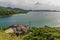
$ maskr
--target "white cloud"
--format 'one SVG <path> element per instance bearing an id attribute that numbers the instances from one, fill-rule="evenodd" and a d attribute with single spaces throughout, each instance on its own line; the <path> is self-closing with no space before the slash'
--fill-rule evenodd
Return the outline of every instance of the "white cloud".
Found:
<path id="1" fill-rule="evenodd" d="M 9 6 L 9 3 L 12 7 L 13 6 L 26 9 L 55 9 L 59 10 L 60 6 L 60 0 L 0 0 L 0 5 Z M 35 5 L 36 1 L 37 2 L 41 3 L 39 5 Z"/>

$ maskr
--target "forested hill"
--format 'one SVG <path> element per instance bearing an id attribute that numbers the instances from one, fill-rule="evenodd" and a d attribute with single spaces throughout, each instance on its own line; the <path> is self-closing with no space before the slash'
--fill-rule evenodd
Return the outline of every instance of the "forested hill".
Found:
<path id="1" fill-rule="evenodd" d="M 25 13 L 29 11 L 17 8 L 5 7 L 0 6 L 0 16 L 4 16 L 14 14 L 21 13 Z"/>

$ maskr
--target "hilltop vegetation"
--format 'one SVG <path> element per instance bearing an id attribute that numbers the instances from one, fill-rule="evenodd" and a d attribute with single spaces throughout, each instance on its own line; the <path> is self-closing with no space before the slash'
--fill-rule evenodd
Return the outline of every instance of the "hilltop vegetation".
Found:
<path id="1" fill-rule="evenodd" d="M 14 14 L 21 13 L 25 13 L 29 11 L 17 8 L 5 7 L 0 6 L 0 16 L 4 16 Z"/>
<path id="2" fill-rule="evenodd" d="M 29 31 L 33 32 L 28 35 L 29 36 L 24 37 L 24 40 L 60 40 L 60 30 L 56 30 L 55 28 L 31 28 L 31 30 Z"/>
<path id="3" fill-rule="evenodd" d="M 4 30 L 0 29 L 0 40 L 60 40 L 60 30 L 58 30 L 54 28 L 39 28 L 31 27 L 33 28 L 29 29 L 29 33 L 27 33 L 23 35 L 20 34 L 18 37 L 14 34 L 13 35 L 11 34 L 6 34 L 5 35 Z"/>

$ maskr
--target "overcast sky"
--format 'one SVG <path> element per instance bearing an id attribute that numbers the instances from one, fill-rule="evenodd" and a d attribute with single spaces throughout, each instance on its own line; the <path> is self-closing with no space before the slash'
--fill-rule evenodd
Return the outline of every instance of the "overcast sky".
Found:
<path id="1" fill-rule="evenodd" d="M 0 4 L 1 6 L 5 6 L 16 7 L 26 9 L 53 9 L 60 10 L 60 0 L 0 0 Z"/>

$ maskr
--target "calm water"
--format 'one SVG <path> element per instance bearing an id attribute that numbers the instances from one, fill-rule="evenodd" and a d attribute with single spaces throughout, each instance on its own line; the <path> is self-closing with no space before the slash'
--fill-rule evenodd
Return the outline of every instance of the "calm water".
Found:
<path id="1" fill-rule="evenodd" d="M 24 24 L 29 25 L 29 21 L 31 21 L 31 25 L 29 26 L 33 27 L 37 27 L 35 26 L 40 27 L 46 25 L 54 27 L 52 26 L 60 26 L 60 12 L 30 12 L 26 14 L 17 14 L 5 17 L 1 17 L 0 20 L 0 25 L 4 27 L 17 23 L 18 24 Z"/>

